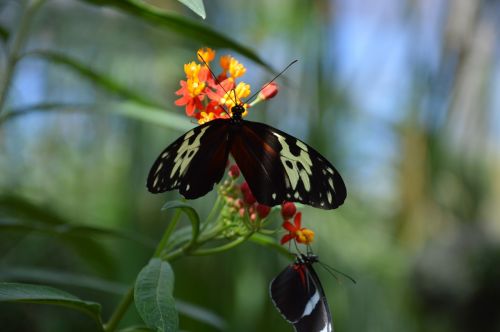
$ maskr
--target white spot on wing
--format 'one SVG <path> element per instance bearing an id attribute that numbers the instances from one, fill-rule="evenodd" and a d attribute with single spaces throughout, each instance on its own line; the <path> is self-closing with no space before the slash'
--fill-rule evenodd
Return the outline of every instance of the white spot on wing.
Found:
<path id="1" fill-rule="evenodd" d="M 272 198 L 273 200 L 276 199 L 276 195 L 277 197 L 276 193 L 272 193 Z"/>
<path id="2" fill-rule="evenodd" d="M 163 166 L 163 163 L 160 163 L 157 168 L 155 172 L 156 175 L 162 168 Z"/>
<path id="3" fill-rule="evenodd" d="M 313 295 L 309 300 L 306 305 L 303 312 L 302 317 L 309 315 L 310 315 L 318 303 L 320 299 L 320 296 L 318 291 L 316 289 L 316 291 Z"/>
<path id="4" fill-rule="evenodd" d="M 318 332 L 332 332 L 332 328 L 330 322 L 328 322 L 323 329 Z"/>

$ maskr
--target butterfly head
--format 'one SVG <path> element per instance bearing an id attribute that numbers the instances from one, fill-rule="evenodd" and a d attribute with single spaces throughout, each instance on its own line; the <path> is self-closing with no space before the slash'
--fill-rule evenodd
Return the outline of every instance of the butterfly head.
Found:
<path id="1" fill-rule="evenodd" d="M 231 108 L 232 118 L 233 120 L 240 121 L 242 120 L 242 115 L 245 111 L 245 109 L 243 105 L 241 104 L 237 104 Z"/>
<path id="2" fill-rule="evenodd" d="M 297 263 L 302 264 L 311 264 L 315 263 L 319 261 L 318 256 L 310 253 L 308 254 L 301 254 L 297 256 L 296 261 Z"/>

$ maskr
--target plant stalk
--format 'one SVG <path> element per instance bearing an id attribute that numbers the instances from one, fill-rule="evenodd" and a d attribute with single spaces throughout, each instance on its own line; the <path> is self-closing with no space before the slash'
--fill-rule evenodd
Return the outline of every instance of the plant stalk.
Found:
<path id="1" fill-rule="evenodd" d="M 20 23 L 11 43 L 8 51 L 4 73 L 0 78 L 0 113 L 3 111 L 15 70 L 17 62 L 20 57 L 20 54 L 28 36 L 31 21 L 37 11 L 46 0 L 27 0 L 26 8 L 21 17 Z"/>

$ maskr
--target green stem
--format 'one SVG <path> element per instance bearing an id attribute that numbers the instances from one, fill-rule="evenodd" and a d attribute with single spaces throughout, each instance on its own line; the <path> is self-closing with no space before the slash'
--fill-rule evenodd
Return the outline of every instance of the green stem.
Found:
<path id="1" fill-rule="evenodd" d="M 276 241 L 274 238 L 264 234 L 258 233 L 253 233 L 249 240 L 255 243 L 272 249 L 275 250 L 284 256 L 290 259 L 292 259 L 294 256 L 289 250 L 278 243 Z"/>
<path id="2" fill-rule="evenodd" d="M 131 286 L 128 290 L 124 295 L 121 301 L 112 314 L 109 320 L 103 327 L 105 332 L 111 332 L 115 331 L 118 325 L 128 309 L 133 300 L 134 286 Z M 169 239 L 175 228 L 179 220 L 181 214 L 181 210 L 177 210 L 168 226 L 165 231 L 154 253 L 153 257 L 159 257 L 167 244 Z"/>
<path id="3" fill-rule="evenodd" d="M 217 195 L 217 198 L 215 203 L 214 204 L 212 209 L 206 219 L 206 221 L 202 226 L 202 231 L 210 224 L 216 213 L 217 212 L 222 201 L 221 195 Z"/>
<path id="4" fill-rule="evenodd" d="M 177 209 L 172 220 L 169 224 L 162 237 L 155 251 L 154 256 L 155 257 L 160 257 L 161 254 L 164 249 L 168 243 L 169 239 L 176 227 L 178 222 L 181 215 L 181 210 Z"/>
<path id="5" fill-rule="evenodd" d="M 113 313 L 109 320 L 104 326 L 103 328 L 105 332 L 110 332 L 115 331 L 119 323 L 128 309 L 133 300 L 134 287 L 132 285 L 124 295 L 121 301 Z"/>
<path id="6" fill-rule="evenodd" d="M 26 41 L 28 34 L 31 20 L 39 8 L 47 0 L 29 0 L 26 6 L 26 9 L 21 18 L 17 32 L 14 36 L 10 49 L 7 56 L 5 70 L 0 80 L 0 113 L 2 112 L 7 97 L 18 59 L 20 57 L 20 53 Z"/>
<path id="7" fill-rule="evenodd" d="M 235 247 L 246 241 L 252 234 L 251 232 L 246 235 L 224 245 L 217 247 L 206 249 L 202 249 L 192 252 L 191 255 L 208 255 L 220 253 L 226 251 Z"/>

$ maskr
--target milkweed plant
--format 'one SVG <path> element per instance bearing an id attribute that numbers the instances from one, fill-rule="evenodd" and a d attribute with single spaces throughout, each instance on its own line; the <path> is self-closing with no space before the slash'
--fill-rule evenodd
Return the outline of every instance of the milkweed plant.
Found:
<path id="1" fill-rule="evenodd" d="M 288 248 L 281 245 L 299 244 L 310 245 L 314 239 L 314 231 L 302 226 L 302 214 L 293 202 L 284 202 L 281 206 L 273 208 L 257 202 L 248 184 L 243 178 L 237 164 L 230 162 L 227 166 L 226 176 L 216 188 L 217 198 L 210 213 L 203 221 L 195 210 L 184 202 L 178 201 L 165 203 L 163 210 L 175 210 L 174 215 L 163 235 L 152 258 L 139 274 L 134 285 L 124 297 L 121 303 L 116 309 L 109 322 L 104 325 L 105 331 L 114 331 L 133 299 L 138 312 L 146 325 L 150 328 L 160 331 L 176 331 L 178 327 L 178 315 L 172 293 L 174 274 L 169 263 L 184 256 L 198 256 L 215 254 L 230 250 L 249 240 L 255 243 L 272 248 L 289 257 L 293 257 Z M 197 51 L 197 60 L 184 65 L 185 80 L 180 80 L 180 89 L 175 92 L 179 97 L 174 103 L 184 108 L 186 116 L 196 119 L 200 125 L 215 119 L 231 117 L 231 109 L 238 101 L 251 95 L 251 88 L 249 84 L 237 80 L 245 74 L 246 68 L 234 57 L 226 55 L 220 57 L 219 64 L 221 71 L 218 75 L 213 75 L 210 64 L 215 60 L 215 51 L 209 48 L 204 48 Z M 257 103 L 271 99 L 278 94 L 278 85 L 273 82 L 265 85 L 253 102 L 244 105 L 245 109 L 243 116 Z M 182 213 L 186 214 L 191 224 L 191 235 L 186 237 L 185 229 L 176 229 Z M 281 226 L 277 228 L 270 221 L 273 210 L 279 211 Z M 277 234 L 281 234 L 281 240 L 276 239 Z"/>

